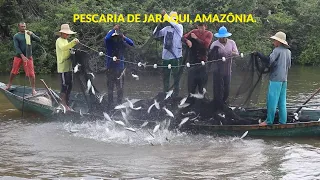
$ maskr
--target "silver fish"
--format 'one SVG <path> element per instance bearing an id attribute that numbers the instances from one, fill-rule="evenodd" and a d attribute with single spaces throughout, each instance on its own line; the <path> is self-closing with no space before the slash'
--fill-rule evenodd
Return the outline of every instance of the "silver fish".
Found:
<path id="1" fill-rule="evenodd" d="M 120 125 L 125 126 L 125 124 L 121 121 L 113 121 L 116 123 Z"/>
<path id="2" fill-rule="evenodd" d="M 94 80 L 95 76 L 93 73 L 92 73 L 87 73 L 93 77 Z"/>
<path id="3" fill-rule="evenodd" d="M 178 105 L 178 108 L 184 108 L 189 106 L 191 104 L 187 103 L 182 104 L 184 105 Z"/>
<path id="4" fill-rule="evenodd" d="M 95 91 L 93 86 L 92 85 L 91 90 L 92 94 L 95 95 Z"/>
<path id="5" fill-rule="evenodd" d="M 87 94 L 92 87 L 92 84 L 90 78 L 87 82 Z"/>
<path id="6" fill-rule="evenodd" d="M 154 104 L 157 109 L 160 110 L 160 108 L 159 101 L 158 103 L 155 99 L 154 101 Z"/>
<path id="7" fill-rule="evenodd" d="M 81 114 L 79 115 L 83 117 L 83 114 L 81 110 L 81 108 L 79 113 Z"/>
<path id="8" fill-rule="evenodd" d="M 105 93 L 101 95 L 99 99 L 99 103 L 101 103 L 106 93 Z"/>
<path id="9" fill-rule="evenodd" d="M 79 66 L 82 66 L 78 63 L 74 68 L 74 73 L 77 73 L 79 70 Z"/>
<path id="10" fill-rule="evenodd" d="M 132 132 L 136 132 L 136 130 L 135 129 L 126 127 L 125 129 L 131 131 Z"/>
<path id="11" fill-rule="evenodd" d="M 134 80 L 139 80 L 139 76 L 135 74 L 132 74 L 132 77 L 136 79 Z"/>
<path id="12" fill-rule="evenodd" d="M 149 114 L 153 106 L 155 106 L 155 104 L 152 104 L 148 109 L 147 113 L 148 112 Z"/>
<path id="13" fill-rule="evenodd" d="M 160 128 L 160 124 L 158 124 L 154 127 L 153 132 L 153 133 L 157 132 L 159 129 Z"/>
<path id="14" fill-rule="evenodd" d="M 172 112 L 165 107 L 163 107 L 163 108 L 170 117 L 174 118 L 174 116 Z"/>
<path id="15" fill-rule="evenodd" d="M 124 120 L 126 123 L 127 124 L 129 124 L 126 113 L 122 111 L 121 112 L 122 116 Z"/>
<path id="16" fill-rule="evenodd" d="M 116 110 L 120 109 L 123 109 L 128 107 L 124 104 L 120 104 L 122 105 L 118 105 L 113 109 L 118 109 Z"/>
<path id="17" fill-rule="evenodd" d="M 181 127 L 181 126 L 189 120 L 189 117 L 184 117 L 186 118 L 183 118 L 178 126 L 179 126 L 180 129 Z"/>
<path id="18" fill-rule="evenodd" d="M 180 106 L 184 104 L 185 104 L 186 101 L 188 97 L 183 98 L 180 102 Z"/>
<path id="19" fill-rule="evenodd" d="M 203 89 L 203 93 L 204 95 L 207 91 L 204 87 Z"/>
<path id="20" fill-rule="evenodd" d="M 145 121 L 141 126 L 140 128 L 145 127 L 148 123 L 148 121 Z"/>
<path id="21" fill-rule="evenodd" d="M 248 132 L 247 130 L 240 138 L 241 139 L 242 139 L 247 136 Z"/>
<path id="22" fill-rule="evenodd" d="M 191 94 L 190 92 L 190 97 L 193 97 L 199 99 L 203 99 L 204 97 L 204 95 L 202 94 L 196 93 L 198 94 Z"/>
<path id="23" fill-rule="evenodd" d="M 173 90 L 171 90 L 166 93 L 167 94 L 165 98 L 165 100 L 169 98 L 169 96 L 170 98 L 173 92 Z"/>
<path id="24" fill-rule="evenodd" d="M 104 118 L 108 120 L 108 121 L 112 121 L 109 115 L 105 112 L 103 112 Z"/>

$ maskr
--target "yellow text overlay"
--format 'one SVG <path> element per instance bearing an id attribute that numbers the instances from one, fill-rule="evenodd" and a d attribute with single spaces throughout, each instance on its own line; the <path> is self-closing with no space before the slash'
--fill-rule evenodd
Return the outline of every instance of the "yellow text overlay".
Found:
<path id="1" fill-rule="evenodd" d="M 227 14 L 198 14 L 193 18 L 191 18 L 190 14 L 181 14 L 173 16 L 164 15 L 158 14 L 125 14 L 127 15 L 119 14 L 73 14 L 73 22 L 90 23 L 158 23 L 167 22 L 190 23 L 201 23 L 199 22 L 208 23 L 255 23 L 256 21 L 251 14 L 236 14 L 231 13 Z"/>

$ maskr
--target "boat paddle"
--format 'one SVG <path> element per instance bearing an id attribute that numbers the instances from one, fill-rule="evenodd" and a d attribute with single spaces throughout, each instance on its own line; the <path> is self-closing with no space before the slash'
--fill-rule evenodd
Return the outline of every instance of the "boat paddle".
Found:
<path id="1" fill-rule="evenodd" d="M 314 92 L 303 104 L 304 105 L 308 103 L 314 96 L 320 92 L 320 88 L 318 89 L 316 89 L 318 90 Z M 304 106 L 300 106 L 295 112 L 296 113 L 298 113 L 303 107 Z"/>
<path id="2" fill-rule="evenodd" d="M 54 99 L 57 104 L 62 105 L 54 95 L 43 79 L 40 79 L 40 80 L 44 85 L 46 89 L 48 92 L 49 96 L 53 99 Z"/>

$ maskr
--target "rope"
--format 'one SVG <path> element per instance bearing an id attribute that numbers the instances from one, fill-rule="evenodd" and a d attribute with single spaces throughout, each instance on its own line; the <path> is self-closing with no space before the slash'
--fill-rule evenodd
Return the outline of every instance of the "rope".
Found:
<path id="1" fill-rule="evenodd" d="M 188 67 L 200 65 L 204 65 L 215 62 L 222 61 L 226 61 L 226 59 L 239 57 L 243 58 L 244 56 L 244 54 L 242 52 L 240 55 L 236 55 L 229 57 L 223 57 L 220 59 L 212 60 L 204 62 L 205 61 L 203 61 L 199 63 L 194 63 L 192 64 L 188 63 L 184 65 L 173 66 L 169 65 L 170 66 L 156 65 L 158 64 L 148 65 L 146 62 L 144 63 L 139 62 L 139 63 L 128 61 L 125 60 L 125 58 L 121 59 L 116 59 L 124 62 L 130 64 L 136 65 L 140 67 L 142 66 L 146 68 L 146 67 L 163 68 L 171 68 Z M 84 44 L 80 42 L 78 43 L 82 45 L 85 47 L 86 47 L 99 54 L 99 56 L 103 56 L 113 59 L 116 57 L 109 56 L 102 52 L 100 52 L 95 49 Z"/>

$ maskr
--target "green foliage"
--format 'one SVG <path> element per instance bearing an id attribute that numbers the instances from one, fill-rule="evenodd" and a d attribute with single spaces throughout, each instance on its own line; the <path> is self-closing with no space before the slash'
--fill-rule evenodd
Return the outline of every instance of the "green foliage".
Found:
<path id="1" fill-rule="evenodd" d="M 193 15 L 198 13 L 203 14 L 216 14 L 223 13 L 227 14 L 231 12 L 235 14 L 253 14 L 257 23 L 209 23 L 207 28 L 215 34 L 220 26 L 225 25 L 233 35 L 232 37 L 236 42 L 240 51 L 246 53 L 254 51 L 260 51 L 266 54 L 270 53 L 273 48 L 269 37 L 279 30 L 283 31 L 287 34 L 287 38 L 291 48 L 294 63 L 298 63 L 308 65 L 320 65 L 320 56 L 319 52 L 320 46 L 320 34 L 316 31 L 320 25 L 320 16 L 318 12 L 320 8 L 320 3 L 316 0 L 306 0 L 302 1 L 296 0 L 214 0 L 205 1 L 201 0 L 164 0 L 160 1 L 156 0 L 135 0 L 129 1 L 121 0 L 117 1 L 109 0 L 21 0 L 0 0 L 0 72 L 8 72 L 10 69 L 14 52 L 12 40 L 13 35 L 17 32 L 17 28 L 16 24 L 21 21 L 27 22 L 27 28 L 31 30 L 41 37 L 41 43 L 35 43 L 33 50 L 34 54 L 36 73 L 50 73 L 56 71 L 55 42 L 57 37 L 55 34 L 63 23 L 69 23 L 72 29 L 77 32 L 76 37 L 86 44 L 100 51 L 104 50 L 103 45 L 103 39 L 106 34 L 114 25 L 114 23 L 73 23 L 73 14 L 78 13 L 119 14 L 138 13 L 142 14 L 149 13 L 160 13 L 162 9 L 166 9 L 169 13 L 172 10 Z M 137 45 L 142 45 L 148 40 L 156 24 L 148 23 L 120 23 L 127 36 L 133 39 Z M 185 33 L 196 26 L 193 24 L 184 23 L 184 30 Z M 156 61 L 154 54 L 150 54 L 150 61 Z M 155 45 L 150 48 L 160 48 Z"/>

